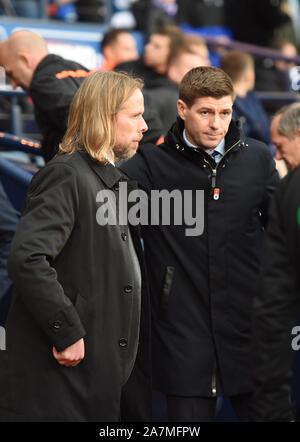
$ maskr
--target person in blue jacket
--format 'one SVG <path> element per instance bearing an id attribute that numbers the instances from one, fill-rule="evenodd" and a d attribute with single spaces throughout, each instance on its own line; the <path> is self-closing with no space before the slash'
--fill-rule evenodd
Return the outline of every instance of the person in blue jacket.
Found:
<path id="1" fill-rule="evenodd" d="M 269 146 L 272 153 L 274 156 L 274 151 L 271 144 L 270 133 L 270 123 L 266 112 L 257 96 L 254 88 L 255 84 L 255 71 L 254 60 L 252 56 L 244 51 L 236 50 L 232 50 L 225 54 L 221 60 L 221 68 L 231 77 L 236 95 L 236 98 L 233 107 L 233 117 L 241 119 L 243 123 L 243 128 L 245 135 L 263 142 Z"/>

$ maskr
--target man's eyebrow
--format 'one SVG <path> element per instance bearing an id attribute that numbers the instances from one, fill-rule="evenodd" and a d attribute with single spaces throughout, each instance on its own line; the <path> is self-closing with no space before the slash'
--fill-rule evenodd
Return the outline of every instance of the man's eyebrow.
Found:
<path id="1" fill-rule="evenodd" d="M 197 110 L 200 111 L 215 111 L 215 109 L 211 107 L 204 106 L 202 107 L 201 107 Z M 223 108 L 225 109 L 221 109 L 220 112 L 229 111 L 231 112 L 232 110 L 232 108 Z"/>

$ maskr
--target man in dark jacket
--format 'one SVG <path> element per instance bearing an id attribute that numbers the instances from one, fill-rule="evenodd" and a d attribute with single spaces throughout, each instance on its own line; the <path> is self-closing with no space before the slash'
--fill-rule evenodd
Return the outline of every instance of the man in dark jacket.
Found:
<path id="1" fill-rule="evenodd" d="M 121 169 L 132 179 L 136 179 L 141 187 L 155 197 L 160 192 L 163 207 L 175 207 L 174 214 L 159 221 L 151 211 L 156 225 L 145 226 L 142 232 L 149 275 L 153 310 L 153 366 L 154 388 L 167 394 L 168 420 L 189 421 L 214 420 L 217 396 L 229 396 L 240 420 L 250 420 L 250 400 L 253 387 L 250 370 L 251 316 L 253 298 L 256 292 L 268 200 L 279 180 L 274 162 L 266 145 L 256 140 L 245 138 L 238 124 L 232 121 L 232 107 L 234 99 L 234 90 L 229 76 L 221 70 L 213 67 L 197 67 L 187 73 L 179 85 L 178 117 L 161 146 L 143 145 L 134 157 L 122 165 Z"/>
<path id="2" fill-rule="evenodd" d="M 133 186 L 113 163 L 134 154 L 147 127 L 142 117 L 144 109 L 141 81 L 119 73 L 98 71 L 87 78 L 78 91 L 70 108 L 69 124 L 58 155 L 36 174 L 29 188 L 23 213 L 12 246 L 8 264 L 9 275 L 13 282 L 13 299 L 6 326 L 6 352 L 0 352 L 0 419 L 18 421 L 101 421 L 146 420 L 151 419 L 151 399 L 149 347 L 149 311 L 141 243 L 137 227 L 128 228 L 128 223 L 119 221 L 118 203 L 121 185 Z M 106 219 L 102 216 L 105 211 L 105 200 L 112 218 Z"/>
<path id="3" fill-rule="evenodd" d="M 299 313 L 300 301 L 299 288 L 300 212 L 300 200 L 299 196 L 300 176 L 300 103 L 296 103 L 284 108 L 282 114 L 278 114 L 278 119 L 276 142 L 280 158 L 284 159 L 290 171 L 288 175 L 284 177 L 275 193 L 270 205 L 269 217 L 262 269 L 262 290 L 256 300 L 254 321 L 255 331 L 255 347 L 253 351 L 256 356 L 254 360 L 256 392 L 254 400 L 255 419 L 265 421 L 289 421 L 293 419 L 291 396 L 292 364 L 293 351 L 299 350 L 299 326 L 295 326 Z"/>
<path id="4" fill-rule="evenodd" d="M 88 74 L 88 70 L 80 64 L 53 54 L 49 54 L 46 41 L 34 32 L 25 30 L 14 32 L 2 45 L 0 51 L 0 63 L 4 67 L 13 87 L 20 86 L 29 93 L 33 101 L 36 120 L 43 137 L 42 144 L 42 153 L 47 162 L 57 153 L 59 144 L 66 130 L 69 107 L 76 92 L 83 80 Z"/>

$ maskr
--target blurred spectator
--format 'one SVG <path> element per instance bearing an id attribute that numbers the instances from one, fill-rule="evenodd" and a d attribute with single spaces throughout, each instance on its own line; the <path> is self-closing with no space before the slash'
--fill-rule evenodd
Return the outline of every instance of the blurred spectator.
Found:
<path id="1" fill-rule="evenodd" d="M 110 19 L 110 27 L 117 28 L 124 28 L 124 27 L 133 29 L 135 27 L 136 23 L 135 19 L 130 7 L 133 0 L 111 0 L 112 15 Z"/>
<path id="2" fill-rule="evenodd" d="M 278 0 L 244 0 L 240 1 L 232 0 L 226 0 L 224 3 L 225 23 L 232 31 L 234 40 L 264 46 L 268 46 L 275 35 L 276 30 L 288 23 L 291 23 L 291 17 L 282 10 L 282 1 Z"/>
<path id="3" fill-rule="evenodd" d="M 299 77 L 298 72 L 298 68 L 295 68 L 295 63 L 282 60 L 272 60 L 268 58 L 256 63 L 256 84 L 255 86 L 257 91 L 282 92 L 289 92 L 293 90 L 293 81 L 296 74 L 296 84 Z M 297 47 L 290 41 L 278 39 L 274 39 L 271 44 L 271 48 L 278 50 L 284 55 L 292 58 L 297 56 Z M 265 108 L 268 114 L 273 114 L 280 108 L 281 104 L 275 101 L 266 103 Z M 295 91 L 297 91 L 296 87 Z"/>
<path id="4" fill-rule="evenodd" d="M 271 121 L 270 128 L 271 139 L 273 144 L 275 148 L 276 154 L 275 159 L 276 163 L 276 167 L 281 178 L 283 178 L 287 173 L 287 168 L 286 164 L 281 156 L 280 152 L 281 142 L 281 138 L 282 138 L 278 131 L 278 124 L 280 119 L 282 115 L 289 107 L 289 105 L 284 105 L 286 106 L 281 107 L 274 115 Z M 279 145 L 279 150 L 278 148 Z"/>
<path id="5" fill-rule="evenodd" d="M 246 136 L 257 139 L 271 146 L 269 123 L 267 115 L 259 99 L 258 99 L 254 90 L 255 80 L 255 74 L 254 59 L 250 54 L 237 50 L 230 51 L 221 58 L 221 68 L 231 77 L 236 95 L 233 107 L 233 117 L 242 119 L 243 124 L 243 128 Z"/>
<path id="6" fill-rule="evenodd" d="M 187 24 L 195 28 L 210 26 L 219 27 L 224 25 L 224 4 L 228 0 L 177 0 L 178 6 L 177 22 Z"/>
<path id="7" fill-rule="evenodd" d="M 7 15 L 15 15 L 23 17 L 34 18 L 41 18 L 42 14 L 41 5 L 39 0 L 12 0 L 9 2 L 1 2 L 0 9 L 0 14 Z"/>
<path id="8" fill-rule="evenodd" d="M 192 48 L 187 44 L 187 46 L 179 48 L 170 58 L 168 67 L 167 76 L 170 81 L 164 85 L 157 87 L 152 87 L 149 91 L 154 106 L 162 122 L 164 135 L 168 132 L 178 115 L 177 111 L 178 91 L 178 86 L 185 74 L 193 68 L 200 66 L 207 66 L 207 64 L 203 64 L 203 57 L 198 54 L 193 52 Z"/>
<path id="9" fill-rule="evenodd" d="M 290 8 L 290 14 L 293 26 L 295 40 L 296 46 L 300 46 L 300 4 L 299 0 L 287 0 L 288 7 Z"/>
<path id="10" fill-rule="evenodd" d="M 178 7 L 176 0 L 137 0 L 132 4 L 131 9 L 134 15 L 136 22 L 136 29 L 142 32 L 147 36 L 155 32 L 158 27 L 165 25 L 175 24 L 177 19 L 175 19 L 177 12 Z"/>
<path id="11" fill-rule="evenodd" d="M 189 34 L 185 36 L 185 38 L 186 44 L 190 47 L 191 51 L 201 57 L 201 66 L 209 66 L 211 65 L 209 55 L 209 51 L 206 44 L 205 40 L 201 37 L 197 35 L 191 34 Z"/>
<path id="12" fill-rule="evenodd" d="M 91 22 L 98 22 L 102 23 L 106 22 L 107 18 L 108 11 L 107 4 L 106 0 L 76 0 L 76 9 L 78 17 L 78 21 Z"/>
<path id="13" fill-rule="evenodd" d="M 179 84 L 186 73 L 193 68 L 199 66 L 209 66 L 208 60 L 200 55 L 196 52 L 189 46 L 185 48 L 180 48 L 172 57 L 169 62 L 168 70 L 167 74 L 169 79 L 177 84 Z"/>
<path id="14" fill-rule="evenodd" d="M 48 52 L 46 41 L 36 33 L 23 30 L 12 33 L 0 48 L 0 64 L 4 67 L 13 87 L 20 86 L 28 92 L 33 101 L 36 121 L 43 136 L 42 145 L 42 151 L 45 161 L 49 161 L 56 153 L 60 142 L 66 130 L 69 107 L 76 92 L 83 80 L 88 74 L 88 70 L 79 64 Z"/>
<path id="15" fill-rule="evenodd" d="M 49 17 L 61 20 L 68 22 L 74 22 L 76 21 L 78 17 L 76 8 L 75 3 L 78 0 L 52 0 L 48 2 L 47 12 Z"/>
<path id="16" fill-rule="evenodd" d="M 176 52 L 179 47 L 184 45 L 184 35 L 177 26 L 167 25 L 159 28 L 152 34 L 151 34 L 148 42 L 144 48 L 143 55 L 136 61 L 124 63 L 117 65 L 116 69 L 135 74 L 143 78 L 146 88 L 153 87 L 168 83 L 167 72 L 169 60 L 173 53 Z"/>
<path id="17" fill-rule="evenodd" d="M 129 61 L 133 61 L 138 59 L 138 54 L 135 40 L 128 29 L 124 28 L 117 28 L 115 29 L 111 29 L 105 34 L 101 43 L 101 50 L 104 57 L 104 61 L 100 67 L 101 70 L 109 70 L 113 69 L 117 65 Z"/>
<path id="18" fill-rule="evenodd" d="M 18 217 L 17 213 L 10 202 L 3 188 L 1 181 L 0 182 L 0 325 L 4 325 L 9 304 L 10 299 L 10 295 L 9 291 L 11 286 L 11 282 L 8 276 L 6 267 L 12 239 L 18 224 Z"/>
<path id="19" fill-rule="evenodd" d="M 276 60 L 272 61 L 269 59 L 267 59 L 263 67 L 256 67 L 256 89 L 263 91 L 280 91 L 285 92 L 291 90 L 290 71 L 295 65 L 295 63 L 282 60 Z M 297 56 L 297 48 L 292 42 L 283 40 L 276 40 L 271 43 L 270 47 L 279 51 L 284 55 L 292 58 Z"/>
<path id="20" fill-rule="evenodd" d="M 294 43 L 293 43 L 289 41 L 279 40 L 275 40 L 271 46 L 272 47 L 281 51 L 282 54 L 288 57 L 293 58 L 297 56 L 297 49 Z M 275 60 L 275 65 L 278 70 L 283 71 L 289 71 L 293 66 L 294 68 L 295 64 L 296 63 L 282 60 Z"/>

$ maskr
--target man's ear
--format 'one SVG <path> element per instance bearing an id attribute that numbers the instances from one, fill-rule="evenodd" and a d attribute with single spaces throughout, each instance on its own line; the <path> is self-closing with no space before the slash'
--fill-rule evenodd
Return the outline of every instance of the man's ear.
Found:
<path id="1" fill-rule="evenodd" d="M 20 52 L 19 55 L 19 57 L 28 68 L 32 68 L 31 63 L 32 65 L 32 58 L 29 53 L 24 52 Z"/>
<path id="2" fill-rule="evenodd" d="M 186 103 L 183 100 L 179 99 L 177 103 L 177 108 L 178 114 L 181 118 L 181 119 L 185 120 L 185 115 L 187 107 Z"/>
<path id="3" fill-rule="evenodd" d="M 105 46 L 102 51 L 103 56 L 107 59 L 111 59 L 112 57 L 113 52 L 110 46 Z"/>

